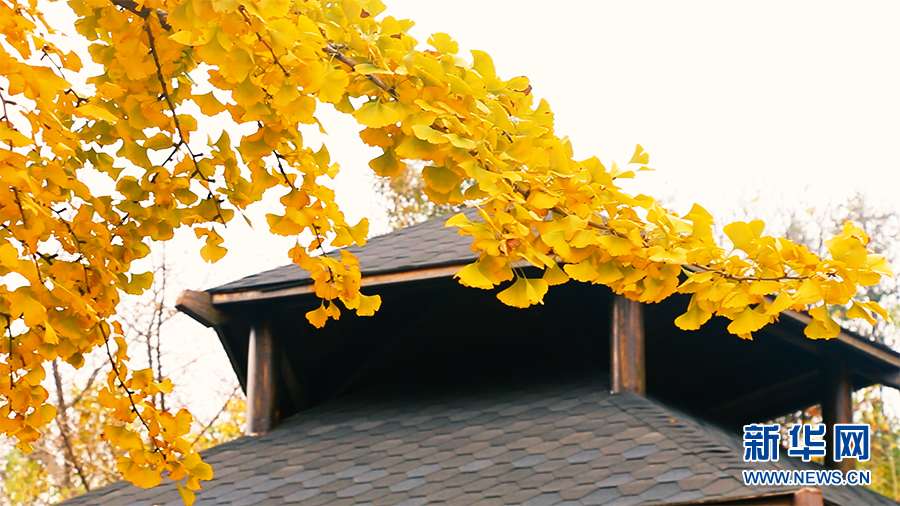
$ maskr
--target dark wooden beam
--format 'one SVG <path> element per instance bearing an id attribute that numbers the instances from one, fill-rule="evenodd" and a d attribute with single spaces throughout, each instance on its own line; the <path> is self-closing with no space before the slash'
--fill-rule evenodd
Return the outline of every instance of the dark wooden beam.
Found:
<path id="1" fill-rule="evenodd" d="M 246 434 L 261 434 L 269 431 L 277 425 L 278 418 L 276 389 L 278 372 L 276 368 L 281 361 L 271 326 L 267 320 L 259 320 L 252 327 L 250 335 L 248 355 L 247 419 Z"/>
<path id="2" fill-rule="evenodd" d="M 733 411 L 752 411 L 756 409 L 756 405 L 761 402 L 772 403 L 789 399 L 794 395 L 796 390 L 806 384 L 817 381 L 821 375 L 816 371 L 812 371 L 795 376 L 762 388 L 757 389 L 743 396 L 726 399 L 721 403 L 709 409 L 711 413 L 718 415 L 729 413 L 732 418 L 740 416 Z"/>
<path id="3" fill-rule="evenodd" d="M 820 489 L 810 487 L 806 487 L 797 491 L 794 495 L 793 506 L 823 506 L 823 495 Z"/>
<path id="4" fill-rule="evenodd" d="M 176 303 L 176 308 L 207 327 L 214 327 L 224 324 L 228 319 L 226 314 L 215 308 L 212 304 L 212 298 L 210 294 L 206 292 L 189 290 L 185 290 L 180 293 Z"/>
<path id="5" fill-rule="evenodd" d="M 285 386 L 286 392 L 297 411 L 303 411 L 309 407 L 309 400 L 306 396 L 301 385 L 300 380 L 293 370 L 292 363 L 287 353 L 280 353 L 281 359 L 279 372 Z"/>
<path id="6" fill-rule="evenodd" d="M 825 465 L 833 469 L 838 469 L 845 472 L 853 468 L 855 460 L 844 459 L 839 462 L 834 461 L 834 446 L 833 442 L 834 424 L 845 424 L 852 423 L 852 415 L 853 409 L 852 394 L 853 390 L 851 373 L 845 361 L 841 360 L 822 370 L 822 380 L 824 388 L 823 395 L 821 402 L 823 421 L 826 425 L 826 448 Z"/>
<path id="7" fill-rule="evenodd" d="M 613 393 L 625 393 L 629 392 L 646 395 L 645 354 L 645 344 L 643 310 L 642 305 L 638 302 L 630 300 L 621 295 L 615 295 L 613 301 L 611 324 L 611 384 Z"/>

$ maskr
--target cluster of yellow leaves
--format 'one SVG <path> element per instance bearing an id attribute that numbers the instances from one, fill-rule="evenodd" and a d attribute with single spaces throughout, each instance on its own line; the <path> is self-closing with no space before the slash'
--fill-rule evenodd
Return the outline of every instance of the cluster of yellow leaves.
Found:
<path id="1" fill-rule="evenodd" d="M 129 371 L 126 363 L 128 359 L 126 341 L 121 337 L 116 337 L 117 352 L 109 354 L 113 366 L 107 377 L 106 385 L 99 391 L 98 398 L 100 405 L 111 411 L 115 422 L 104 427 L 102 438 L 128 454 L 117 457 L 117 469 L 125 479 L 141 487 L 148 488 L 158 485 L 162 479 L 162 472 L 166 471 L 170 479 L 178 481 L 186 478 L 184 486 L 178 483 L 178 490 L 193 503 L 194 491 L 200 488 L 199 480 L 210 480 L 213 476 L 212 468 L 193 450 L 187 437 L 191 431 L 192 415 L 183 408 L 173 415 L 156 407 L 152 399 L 155 394 L 172 392 L 172 385 L 169 378 L 157 383 L 151 369 Z"/>
<path id="2" fill-rule="evenodd" d="M 313 253 L 327 246 L 364 245 L 369 223 L 348 224 L 324 181 L 338 174 L 326 148 L 312 150 L 302 142 L 301 125 L 317 125 L 316 106 L 327 102 L 364 125 L 361 140 L 383 152 L 369 163 L 379 176 L 398 176 L 407 160 L 425 160 L 426 194 L 434 203 L 478 205 L 481 219 L 473 223 L 460 214 L 448 223 L 471 237 L 480 258 L 457 274 L 464 285 L 487 289 L 517 278 L 497 297 L 516 308 L 541 303 L 549 286 L 572 280 L 603 284 L 632 299 L 654 303 L 677 291 L 694 294 L 687 313 L 676 321 L 684 329 L 698 328 L 715 313 L 733 320 L 728 330 L 746 338 L 788 308 L 810 309 L 809 337 L 830 337 L 839 331 L 826 306 L 848 304 L 858 285 L 874 284 L 891 269 L 883 257 L 867 250 L 865 233 L 849 224 L 829 245 L 833 258 L 822 260 L 799 245 L 762 235 L 762 222 L 736 223 L 725 228 L 735 248 L 728 252 L 712 239 L 712 217 L 698 205 L 683 217 L 668 211 L 651 197 L 624 194 L 615 181 L 635 174 L 593 158 L 575 161 L 570 141 L 553 133 L 553 115 L 546 101 L 535 103 L 527 77 L 501 79 L 487 53 L 473 50 L 471 60 L 458 55 L 459 45 L 446 34 L 432 34 L 424 51 L 408 33 L 414 23 L 385 15 L 381 0 L 69 0 L 79 34 L 91 42 L 88 52 L 104 72 L 86 79 L 91 91 L 77 91 L 66 78 L 82 68 L 77 55 L 57 48 L 43 36 L 54 31 L 44 21 L 35 0 L 0 0 L 0 61 L 3 109 L 0 129 L 0 275 L 15 274 L 19 286 L 0 284 L 0 313 L 5 319 L 0 351 L 0 428 L 26 449 L 53 414 L 41 383 L 44 363 L 57 357 L 79 367 L 83 354 L 121 335 L 106 322 L 114 316 L 120 292 L 140 293 L 150 285 L 152 275 L 131 273 L 132 262 L 149 254 L 148 242 L 168 240 L 180 226 L 191 227 L 206 243 L 200 255 L 212 262 L 226 254 L 221 227 L 272 188 L 282 187 L 281 210 L 266 216 L 272 234 L 313 238 L 292 248 L 289 256 L 311 274 L 323 305 L 306 316 L 317 327 L 340 315 L 339 303 L 363 316 L 375 313 L 381 298 L 361 295 L 358 261 L 346 251 L 338 259 Z M 184 499 L 212 473 L 182 442 L 188 414 L 156 412 L 144 399 L 163 388 L 142 371 L 128 372 L 121 342 L 103 400 L 120 424 L 107 427 L 106 438 L 130 452 L 119 464 L 125 477 L 145 487 L 157 483 L 165 470 L 174 479 L 187 478 Z M 189 106 L 255 130 L 234 141 L 225 133 L 201 149 L 191 141 L 198 122 L 185 112 Z M 113 195 L 97 195 L 78 179 L 82 170 L 106 175 L 116 189 Z M 853 303 L 849 315 L 868 319 L 883 311 L 874 303 Z M 203 65 L 214 91 L 201 94 L 190 74 Z M 512 267 L 523 262 L 545 270 L 541 279 L 527 279 Z M 646 170 L 649 157 L 639 145 L 630 163 Z"/>

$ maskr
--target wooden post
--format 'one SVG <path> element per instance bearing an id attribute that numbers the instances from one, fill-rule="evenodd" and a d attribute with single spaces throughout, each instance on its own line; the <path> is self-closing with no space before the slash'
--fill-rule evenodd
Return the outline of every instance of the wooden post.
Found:
<path id="1" fill-rule="evenodd" d="M 645 361 L 645 349 L 643 311 L 642 305 L 638 302 L 630 300 L 621 295 L 615 295 L 612 310 L 611 345 L 611 384 L 613 393 L 623 393 L 632 392 L 644 396 L 646 392 Z"/>
<path id="2" fill-rule="evenodd" d="M 826 448 L 825 465 L 833 469 L 838 469 L 845 472 L 851 469 L 856 461 L 851 459 L 844 459 L 839 462 L 834 461 L 834 424 L 845 424 L 852 423 L 852 376 L 845 362 L 841 360 L 833 366 L 822 370 L 823 381 L 825 392 L 821 402 L 823 421 L 826 425 Z"/>
<path id="3" fill-rule="evenodd" d="M 248 435 L 265 433 L 272 429 L 277 423 L 278 414 L 276 404 L 276 392 L 278 353 L 273 333 L 268 321 L 255 322 L 251 330 L 249 342 L 247 377 L 247 422 L 246 431 Z"/>
<path id="4" fill-rule="evenodd" d="M 795 492 L 793 500 L 793 506 L 823 506 L 823 496 L 820 489 L 809 487 L 805 487 Z"/>

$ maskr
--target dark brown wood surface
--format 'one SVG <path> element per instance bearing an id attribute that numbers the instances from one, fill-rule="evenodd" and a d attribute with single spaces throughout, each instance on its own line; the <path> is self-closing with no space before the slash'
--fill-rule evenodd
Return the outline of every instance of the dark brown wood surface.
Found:
<path id="1" fill-rule="evenodd" d="M 646 391 L 644 326 L 642 305 L 638 302 L 630 300 L 620 295 L 616 295 L 613 302 L 611 336 L 611 384 L 613 393 L 623 393 L 632 392 L 641 395 L 645 395 Z"/>
<path id="2" fill-rule="evenodd" d="M 277 368 L 280 359 L 272 330 L 267 321 L 263 320 L 254 324 L 251 331 L 248 356 L 247 421 L 246 434 L 261 434 L 269 431 L 276 425 L 278 416 L 276 402 Z"/>
<path id="3" fill-rule="evenodd" d="M 823 421 L 827 426 L 825 439 L 826 443 L 825 465 L 831 468 L 846 471 L 852 469 L 856 461 L 855 459 L 844 459 L 839 462 L 834 462 L 834 424 L 843 424 L 852 423 L 852 414 L 853 410 L 852 395 L 853 389 L 851 373 L 845 361 L 842 360 L 822 369 L 823 391 L 823 398 L 821 402 Z"/>
<path id="4" fill-rule="evenodd" d="M 188 315 L 200 323 L 207 327 L 214 327 L 225 323 L 228 319 L 228 315 L 213 306 L 210 294 L 206 292 L 190 290 L 185 290 L 180 293 L 176 303 L 176 309 Z"/>

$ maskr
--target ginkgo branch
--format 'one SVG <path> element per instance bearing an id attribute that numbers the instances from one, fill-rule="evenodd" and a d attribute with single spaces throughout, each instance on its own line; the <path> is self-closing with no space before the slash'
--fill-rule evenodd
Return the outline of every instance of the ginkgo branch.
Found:
<path id="1" fill-rule="evenodd" d="M 190 156 L 195 168 L 190 177 L 193 178 L 198 174 L 202 180 L 209 181 L 203 173 L 197 160 L 198 156 L 193 153 L 184 133 L 176 112 L 175 106 L 170 96 L 159 58 L 152 29 L 149 23 L 145 23 L 144 27 L 149 40 L 150 53 L 154 61 L 158 80 L 162 89 L 162 95 L 171 112 L 174 125 L 179 137 L 178 142 L 174 144 L 174 151 L 167 159 L 165 163 L 168 163 L 181 146 L 184 146 Z M 217 212 L 217 218 L 224 224 L 224 219 L 221 215 L 217 199 L 215 199 L 215 203 Z M 210 198 L 214 197 L 212 191 L 208 189 Z"/>
<path id="2" fill-rule="evenodd" d="M 117 363 L 112 354 L 110 348 L 109 339 L 101 323 L 99 328 L 105 344 L 105 349 L 110 363 L 119 385 L 125 392 L 132 407 L 132 411 L 148 432 L 151 430 L 149 425 L 141 414 L 133 397 L 134 393 L 125 384 L 120 373 Z M 149 439 L 153 447 L 153 451 L 162 454 L 164 460 L 167 460 L 166 455 L 162 452 L 155 439 L 151 437 Z"/>
<path id="3" fill-rule="evenodd" d="M 162 65 L 159 59 L 155 43 L 155 38 L 149 23 L 145 23 L 144 27 L 148 36 L 150 52 L 156 66 L 156 72 L 158 80 L 162 89 L 162 95 L 172 114 L 173 122 L 179 137 L 178 142 L 174 144 L 174 151 L 167 159 L 166 163 L 171 159 L 181 146 L 184 146 L 190 156 L 195 168 L 190 177 L 193 178 L 199 174 L 201 181 L 212 182 L 202 172 L 199 164 L 197 160 L 198 155 L 194 154 L 189 144 L 183 131 L 176 112 L 174 104 L 168 91 L 168 87 L 162 69 Z M 220 202 L 211 189 L 207 188 L 208 194 L 207 199 L 212 201 L 216 209 L 216 220 L 227 226 L 221 212 Z"/>
<path id="4" fill-rule="evenodd" d="M 41 60 L 47 59 L 56 70 L 62 78 L 64 73 L 62 66 L 56 63 L 48 52 L 45 46 L 42 50 L 43 56 L 42 54 Z M 76 101 L 76 107 L 80 106 L 89 101 L 87 98 L 82 97 L 72 88 L 68 88 L 63 92 L 67 95 L 71 94 L 75 97 Z"/>
<path id="5" fill-rule="evenodd" d="M 286 68 L 282 65 L 271 46 L 259 33 L 254 31 L 254 33 L 259 41 L 267 48 L 273 59 L 275 63 L 282 71 L 287 78 L 290 74 Z M 248 25 L 252 27 L 252 23 L 249 17 L 246 12 L 244 5 L 239 5 L 238 10 Z"/>
<path id="6" fill-rule="evenodd" d="M 58 210 L 51 207 L 51 211 L 56 214 L 60 222 L 65 226 L 71 237 L 73 242 L 73 246 L 76 252 L 80 255 L 81 259 L 86 258 L 81 250 L 81 242 L 77 237 L 71 225 L 67 220 L 63 218 L 62 213 Z M 88 283 L 88 272 L 90 267 L 77 259 L 76 260 L 82 268 L 84 276 L 84 281 L 87 286 Z"/>
<path id="7" fill-rule="evenodd" d="M 11 327 L 12 323 L 11 315 L 2 312 L 2 316 L 6 319 L 6 329 L 8 333 L 8 343 L 9 347 L 8 360 L 9 370 L 10 386 L 11 392 L 14 385 L 15 385 L 15 381 L 13 363 L 13 336 Z"/>
<path id="8" fill-rule="evenodd" d="M 129 11 L 146 20 L 149 19 L 150 15 L 155 10 L 148 7 L 139 7 L 136 1 L 132 0 L 110 0 L 112 4 Z M 161 9 L 155 9 L 156 14 L 162 28 L 168 31 L 172 28 L 167 21 L 167 12 Z"/>
<path id="9" fill-rule="evenodd" d="M 331 43 L 326 43 L 324 50 L 325 53 L 332 55 L 337 59 L 348 66 L 353 69 L 361 63 L 341 53 L 338 47 L 339 45 Z M 395 98 L 397 98 L 396 90 L 389 85 L 376 75 L 368 74 L 365 76 L 374 84 L 388 93 Z"/>
<path id="10" fill-rule="evenodd" d="M 774 281 L 778 282 L 783 281 L 797 280 L 797 281 L 809 279 L 809 276 L 802 276 L 788 275 L 773 277 L 745 276 L 740 276 L 727 273 L 719 269 L 697 264 L 690 264 L 690 266 L 706 272 L 711 272 L 714 274 L 727 279 L 735 281 L 746 281 L 750 282 L 767 281 Z"/>
<path id="11" fill-rule="evenodd" d="M 6 98 L 2 92 L 2 88 L 0 88 L 0 103 L 2 103 L 2 107 L 3 115 L 0 120 L 6 123 L 8 127 L 12 127 L 12 123 L 10 120 L 8 115 L 7 104 L 15 104 Z M 12 147 L 12 141 L 7 141 L 11 149 Z"/>

